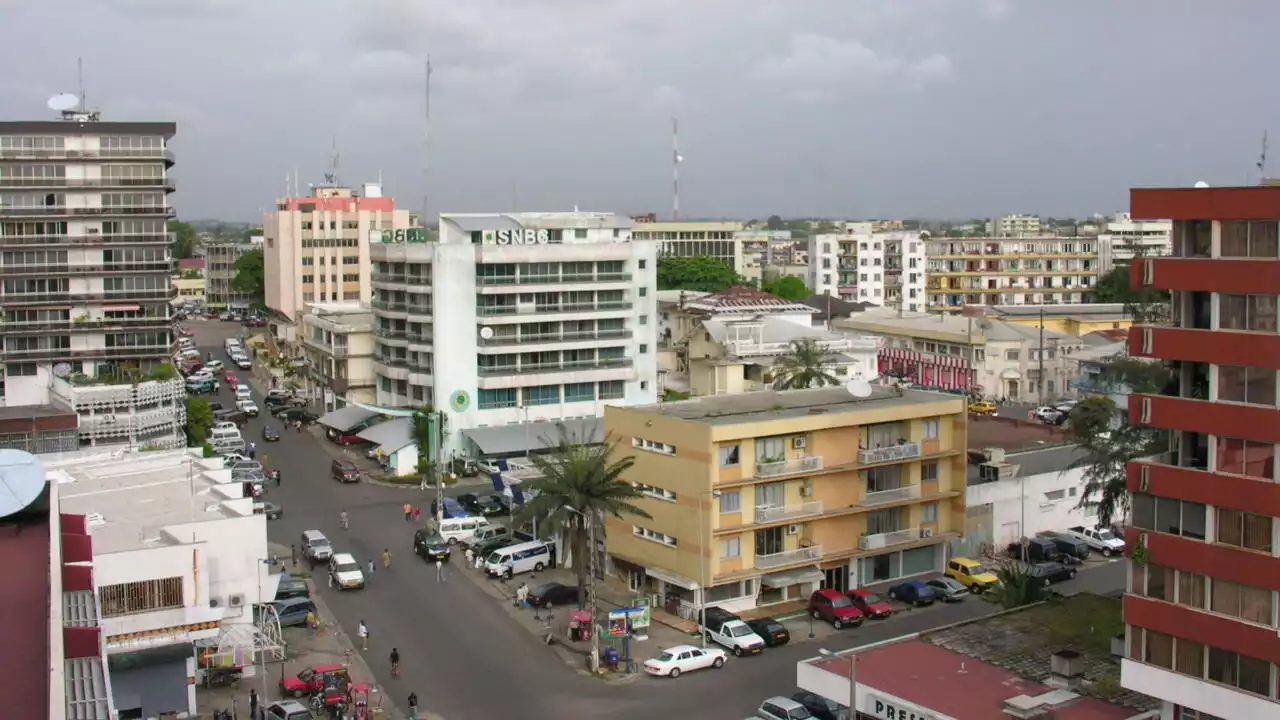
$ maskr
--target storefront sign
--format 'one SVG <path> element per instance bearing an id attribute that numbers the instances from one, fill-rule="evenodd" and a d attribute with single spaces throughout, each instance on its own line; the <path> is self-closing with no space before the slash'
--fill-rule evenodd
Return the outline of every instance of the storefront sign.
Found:
<path id="1" fill-rule="evenodd" d="M 889 700 L 881 696 L 870 693 L 864 693 L 863 712 L 880 720 L 938 720 L 938 716 L 910 704 L 895 699 Z"/>
<path id="2" fill-rule="evenodd" d="M 519 229 L 515 230 L 505 229 L 485 233 L 484 238 L 486 244 L 509 245 L 523 245 L 548 244 L 550 240 L 550 231 L 545 229 Z"/>
<path id="3" fill-rule="evenodd" d="M 632 628 L 637 631 L 645 629 L 649 627 L 651 622 L 651 611 L 650 604 L 651 598 L 647 596 L 639 596 L 633 602 L 633 607 L 629 608 L 628 613 Z"/>
<path id="4" fill-rule="evenodd" d="M 384 230 L 371 230 L 371 242 L 388 244 L 407 243 L 418 243 L 427 242 L 426 228 L 406 228 L 408 229 Z"/>

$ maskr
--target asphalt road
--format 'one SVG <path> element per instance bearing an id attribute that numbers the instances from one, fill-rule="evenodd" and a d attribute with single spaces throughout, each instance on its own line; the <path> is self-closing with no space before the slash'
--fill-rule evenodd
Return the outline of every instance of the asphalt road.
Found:
<path id="1" fill-rule="evenodd" d="M 258 443 L 258 457 L 283 473 L 283 486 L 270 488 L 267 498 L 284 506 L 283 518 L 269 524 L 270 540 L 295 545 L 302 530 L 319 529 L 332 539 L 338 552 L 350 552 L 365 563 L 390 548 L 394 561 L 391 570 L 377 570 L 365 590 L 340 592 L 318 581 L 317 588 L 345 631 L 353 637 L 359 620 L 367 621 L 371 637 L 366 658 L 392 699 L 402 706 L 409 692 L 417 693 L 425 710 L 449 720 L 486 720 L 492 718 L 550 719 L 608 717 L 617 720 L 647 720 L 654 717 L 739 718 L 749 716 L 766 696 L 795 692 L 795 662 L 817 654 L 816 644 L 804 643 L 773 649 L 756 658 L 730 661 L 723 670 L 691 674 L 674 681 L 643 677 L 628 685 L 609 685 L 571 671 L 536 638 L 493 605 L 495 600 L 452 567 L 446 582 L 436 583 L 434 569 L 411 554 L 412 524 L 406 522 L 400 509 L 406 500 L 427 506 L 435 494 L 363 484 L 341 485 L 329 478 L 330 456 L 310 434 L 288 431 L 279 443 L 261 443 L 261 428 L 271 417 L 251 418 L 243 434 Z M 832 636 L 827 649 L 842 650 L 977 617 L 992 611 L 991 605 L 976 600 L 907 613 Z M 1059 590 L 1108 592 L 1124 587 L 1123 562 L 1092 567 Z M 239 332 L 233 324 L 212 321 L 190 323 L 200 348 L 225 361 L 220 339 Z M 394 645 L 402 657 L 402 676 L 391 679 L 387 657 Z M 350 531 L 340 530 L 339 513 L 349 513 Z M 230 401 L 230 390 L 223 386 L 222 402 Z"/>

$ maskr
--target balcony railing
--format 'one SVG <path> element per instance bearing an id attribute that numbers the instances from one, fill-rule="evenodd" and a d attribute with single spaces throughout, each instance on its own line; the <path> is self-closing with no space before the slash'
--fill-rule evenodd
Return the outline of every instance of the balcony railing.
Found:
<path id="1" fill-rule="evenodd" d="M 407 303 L 405 306 L 405 311 L 411 314 L 433 316 L 433 310 L 430 305 L 426 305 L 414 303 Z"/>
<path id="2" fill-rule="evenodd" d="M 748 339 L 726 340 L 723 345 L 730 354 L 739 357 L 777 356 L 789 352 L 792 346 L 790 342 L 761 342 Z M 837 340 L 823 340 L 818 342 L 819 347 L 832 354 L 855 350 L 875 350 L 883 346 L 883 339 L 873 336 L 861 336 L 857 337 L 847 337 Z"/>
<path id="3" fill-rule="evenodd" d="M 920 485 L 909 485 L 892 489 L 867 492 L 860 505 L 871 506 L 895 503 L 914 499 L 920 497 Z"/>
<path id="4" fill-rule="evenodd" d="M 484 286 L 519 285 L 540 285 L 570 283 L 612 282 L 630 282 L 632 275 L 628 273 L 589 273 L 583 274 L 520 276 L 507 275 L 501 276 L 485 276 L 476 278 L 476 284 Z"/>
<path id="5" fill-rule="evenodd" d="M 612 358 L 586 361 L 571 361 L 556 363 L 535 363 L 527 364 L 478 367 L 478 374 L 482 376 L 499 376 L 532 373 L 570 372 L 579 370 L 608 369 L 630 367 L 634 361 L 630 358 Z"/>
<path id="6" fill-rule="evenodd" d="M 0 217 L 86 216 L 141 215 L 153 215 L 176 216 L 176 210 L 172 207 L 165 205 L 141 205 L 125 206 L 74 207 L 62 206 L 26 206 L 20 207 L 0 206 Z"/>
<path id="7" fill-rule="evenodd" d="M 149 234 L 93 234 L 73 236 L 65 235 L 0 235 L 0 246 L 9 247 L 53 247 L 69 245 L 96 246 L 107 244 L 138 245 L 151 245 L 172 244 L 174 239 L 172 234 L 162 233 L 151 233 Z"/>
<path id="8" fill-rule="evenodd" d="M 167 327 L 172 323 L 172 319 L 166 316 L 155 316 L 153 317 L 107 318 L 94 318 L 77 320 L 69 318 L 63 319 L 28 321 L 0 321 L 0 332 L 21 333 L 48 332 L 64 332 L 82 330 L 86 331 L 93 330 L 99 331 L 115 327 L 126 328 L 149 327 Z"/>
<path id="9" fill-rule="evenodd" d="M 895 445 L 871 449 L 859 449 L 859 462 L 863 464 L 870 464 L 888 462 L 919 457 L 921 453 L 920 445 L 915 442 L 906 442 Z"/>
<path id="10" fill-rule="evenodd" d="M 409 369 L 412 366 L 407 358 L 394 358 L 387 356 L 376 356 L 374 361 L 388 367 Z"/>
<path id="11" fill-rule="evenodd" d="M 881 549 L 918 541 L 921 537 L 921 532 L 919 528 L 908 528 L 900 530 L 882 533 L 864 535 L 860 538 L 859 547 L 862 551 Z"/>
<path id="12" fill-rule="evenodd" d="M 392 302 L 377 300 L 371 301 L 371 307 L 376 310 L 390 311 L 395 312 L 403 312 L 407 310 L 407 304 L 402 302 Z"/>
<path id="13" fill-rule="evenodd" d="M 607 311 L 620 310 L 628 310 L 632 308 L 633 304 L 629 302 L 599 302 L 595 303 L 542 305 L 525 309 L 515 305 L 498 305 L 482 306 L 477 308 L 477 315 L 484 316 L 525 315 L 554 314 Z"/>
<path id="14" fill-rule="evenodd" d="M 478 344 L 483 345 L 508 345 L 586 341 L 595 340 L 626 339 L 633 335 L 632 330 L 617 330 L 555 333 L 539 334 L 507 335 L 496 335 L 487 339 L 478 336 Z"/>
<path id="15" fill-rule="evenodd" d="M 759 554 L 755 556 L 755 564 L 758 569 L 770 569 L 793 564 L 815 562 L 820 561 L 822 554 L 822 545 L 815 545 L 787 551 L 769 554 Z"/>
<path id="16" fill-rule="evenodd" d="M 85 158 L 154 160 L 164 160 L 169 163 L 175 159 L 171 151 L 155 148 L 139 148 L 93 149 L 75 150 L 63 148 L 47 149 L 5 148 L 0 150 L 0 159 L 62 159 Z"/>
<path id="17" fill-rule="evenodd" d="M 173 179 L 161 178 L 90 178 L 42 177 L 10 177 L 0 176 L 0 188 L 12 187 L 17 188 L 67 188 L 90 187 L 133 187 L 174 189 Z"/>
<path id="18" fill-rule="evenodd" d="M 788 505 L 777 505 L 773 506 L 763 505 L 755 507 L 755 522 L 759 524 L 822 514 L 823 508 L 823 501 L 811 501 L 803 503 Z"/>
<path id="19" fill-rule="evenodd" d="M 799 473 L 819 471 L 823 469 L 823 458 L 819 456 L 806 456 L 798 459 L 767 462 L 757 462 L 755 476 L 759 478 L 765 478 Z"/>
<path id="20" fill-rule="evenodd" d="M 1114 381 L 1081 379 L 1070 383 L 1071 388 L 1085 393 L 1111 395 L 1128 395 L 1133 392 L 1132 388 L 1126 383 L 1122 381 Z"/>

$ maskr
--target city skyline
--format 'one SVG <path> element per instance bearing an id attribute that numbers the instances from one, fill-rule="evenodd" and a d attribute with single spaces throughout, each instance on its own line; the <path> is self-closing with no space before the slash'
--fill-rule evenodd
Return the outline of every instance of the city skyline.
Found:
<path id="1" fill-rule="evenodd" d="M 0 118 L 51 119 L 43 103 L 52 94 L 77 91 L 76 56 L 83 56 L 88 100 L 108 120 L 174 120 L 183 190 L 173 198 L 180 215 L 255 222 L 285 190 L 285 178 L 297 169 L 304 184 L 321 181 L 335 139 L 341 155 L 340 179 L 352 185 L 382 176 L 388 193 L 416 211 L 422 206 L 425 60 L 433 58 L 431 213 L 587 209 L 668 216 L 671 210 L 671 117 L 680 118 L 682 217 L 982 217 L 1016 212 L 1075 217 L 1119 211 L 1133 186 L 1254 184 L 1262 134 L 1280 113 L 1280 100 L 1247 89 L 1266 86 L 1265 68 L 1280 56 L 1263 35 L 1280 10 L 1261 3 L 1230 14 L 1192 3 L 1131 2 L 1118 7 L 1092 0 L 1061 6 L 994 0 L 790 4 L 763 0 L 746 16 L 725 0 L 644 3 L 486 0 L 439 9 L 406 0 L 320 0 L 301 16 L 282 3 L 194 0 L 177 8 L 154 0 L 106 0 L 86 7 L 59 1 L 7 3 L 7 22 L 18 31 L 0 53 L 0 62 L 21 72 L 0 76 Z M 46 29 L 57 26 L 78 39 L 74 45 L 46 43 Z M 1183 94 L 1195 103 L 1152 102 Z"/>

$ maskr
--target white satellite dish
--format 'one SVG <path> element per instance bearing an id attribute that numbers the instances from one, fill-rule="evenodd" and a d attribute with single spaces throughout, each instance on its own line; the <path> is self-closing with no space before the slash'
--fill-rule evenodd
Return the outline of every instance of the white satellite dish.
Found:
<path id="1" fill-rule="evenodd" d="M 481 338 L 485 340 L 491 339 L 494 335 L 494 331 L 491 327 L 485 326 L 480 329 L 479 333 Z"/>
<path id="2" fill-rule="evenodd" d="M 77 107 L 80 102 L 80 98 L 74 94 L 68 93 L 63 93 L 53 96 L 48 100 L 47 105 L 50 109 L 61 112 L 71 110 Z"/>
<path id="3" fill-rule="evenodd" d="M 870 383 L 860 376 L 856 376 L 848 380 L 845 386 L 846 391 L 854 397 L 862 398 L 869 397 L 873 391 Z"/>
<path id="4" fill-rule="evenodd" d="M 23 511 L 31 505 L 44 491 L 47 480 L 45 470 L 41 462 L 33 455 L 24 451 L 9 449 L 0 449 L 0 517 L 7 517 Z"/>
<path id="5" fill-rule="evenodd" d="M 1208 188 L 1211 186 L 1207 182 L 1203 181 L 1197 181 L 1194 186 L 1195 188 L 1202 189 Z"/>

